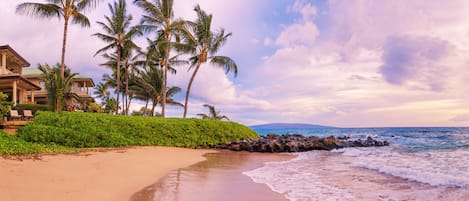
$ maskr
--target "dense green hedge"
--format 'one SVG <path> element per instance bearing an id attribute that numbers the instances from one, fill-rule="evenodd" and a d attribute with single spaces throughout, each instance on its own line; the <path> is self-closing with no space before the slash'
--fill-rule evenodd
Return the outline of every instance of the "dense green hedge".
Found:
<path id="1" fill-rule="evenodd" d="M 44 144 L 55 144 L 73 147 L 109 147 L 143 145 L 153 145 L 168 146 L 187 147 L 212 146 L 224 142 L 259 137 L 256 133 L 248 127 L 232 122 L 228 122 L 209 120 L 194 119 L 164 118 L 125 116 L 90 113 L 64 112 L 60 114 L 48 112 L 38 112 L 34 121 L 29 123 L 18 131 L 18 136 L 26 141 L 43 143 Z"/>
<path id="2" fill-rule="evenodd" d="M 23 154 L 49 153 L 59 153 L 74 152 L 75 149 L 67 147 L 60 146 L 54 145 L 47 145 L 24 141 L 26 140 L 10 135 L 6 134 L 3 130 L 0 130 L 0 155 Z"/>

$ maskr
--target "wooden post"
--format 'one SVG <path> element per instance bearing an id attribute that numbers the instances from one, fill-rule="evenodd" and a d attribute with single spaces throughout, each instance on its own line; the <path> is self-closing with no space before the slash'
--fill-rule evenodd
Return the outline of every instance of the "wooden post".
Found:
<path id="1" fill-rule="evenodd" d="M 0 72 L 4 72 L 2 70 L 5 69 L 6 71 L 6 57 L 7 57 L 6 53 L 7 55 L 6 51 L 5 51 L 1 53 L 1 67 L 0 65 L 1 69 Z"/>
<path id="2" fill-rule="evenodd" d="M 35 97 L 34 91 L 31 91 L 31 100 L 32 104 L 35 104 L 35 99 L 34 101 Z"/>
<path id="3" fill-rule="evenodd" d="M 12 94 L 13 92 L 13 99 L 12 97 L 13 102 L 13 106 L 16 106 L 17 98 L 17 80 L 14 80 L 12 85 L 13 89 Z"/>

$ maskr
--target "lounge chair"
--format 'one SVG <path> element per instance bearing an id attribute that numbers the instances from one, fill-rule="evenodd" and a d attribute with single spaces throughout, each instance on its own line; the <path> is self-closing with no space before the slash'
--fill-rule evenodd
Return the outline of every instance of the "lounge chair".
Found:
<path id="1" fill-rule="evenodd" d="M 23 116 L 24 120 L 30 120 L 34 118 L 34 117 L 31 110 L 23 110 Z"/>
<path id="2" fill-rule="evenodd" d="M 22 119 L 22 115 L 19 115 L 17 110 L 11 110 L 10 113 L 11 120 L 15 121 L 13 120 L 17 119 L 21 120 Z"/>

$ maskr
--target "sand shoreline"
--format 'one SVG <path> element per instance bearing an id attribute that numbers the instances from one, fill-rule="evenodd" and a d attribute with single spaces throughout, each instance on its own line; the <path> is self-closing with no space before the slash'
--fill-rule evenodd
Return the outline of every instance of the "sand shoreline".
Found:
<path id="1" fill-rule="evenodd" d="M 105 152 L 99 151 L 87 152 L 76 154 L 42 155 L 40 160 L 27 159 L 22 161 L 0 158 L 0 197 L 2 201 L 15 201 L 34 200 L 38 201 L 63 200 L 111 201 L 118 200 L 128 200 L 138 190 L 153 183 L 166 175 L 170 172 L 204 160 L 203 154 L 217 152 L 213 150 L 188 149 L 168 147 L 132 147 L 134 148 L 110 150 Z"/>

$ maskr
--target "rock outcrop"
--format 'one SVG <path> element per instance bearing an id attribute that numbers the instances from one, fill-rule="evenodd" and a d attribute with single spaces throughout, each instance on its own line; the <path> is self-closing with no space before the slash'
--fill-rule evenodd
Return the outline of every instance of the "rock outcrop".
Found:
<path id="1" fill-rule="evenodd" d="M 315 136 L 306 137 L 298 134 L 290 134 L 278 135 L 274 133 L 270 133 L 257 139 L 245 140 L 234 142 L 229 142 L 220 144 L 215 148 L 223 149 L 227 149 L 235 151 L 264 152 L 301 152 L 313 150 L 329 150 L 350 147 L 360 147 L 383 146 L 387 146 L 390 144 L 386 141 L 379 141 L 369 137 L 364 140 L 359 139 L 355 140 L 352 140 L 347 137 L 338 137 L 332 136 L 324 138 L 320 138 Z"/>

